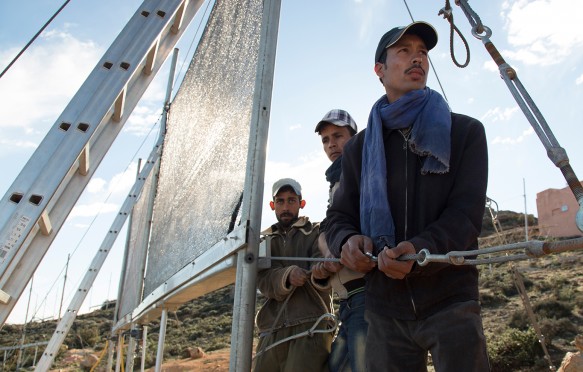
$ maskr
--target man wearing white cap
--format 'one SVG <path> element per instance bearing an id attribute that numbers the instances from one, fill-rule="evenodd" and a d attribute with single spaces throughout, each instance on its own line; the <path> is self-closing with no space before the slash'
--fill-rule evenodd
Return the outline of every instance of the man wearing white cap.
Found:
<path id="1" fill-rule="evenodd" d="M 425 266 L 417 265 L 414 260 L 399 260 L 400 255 L 416 255 L 423 249 L 432 254 L 444 255 L 452 251 L 469 251 L 477 249 L 485 203 L 488 167 L 487 143 L 483 125 L 474 118 L 451 112 L 442 96 L 426 86 L 429 69 L 428 53 L 437 43 L 437 34 L 432 26 L 424 22 L 416 22 L 404 27 L 393 28 L 382 36 L 376 50 L 374 70 L 386 92 L 372 107 L 366 129 L 357 134 L 344 148 L 340 186 L 327 213 L 326 236 L 330 251 L 340 258 L 345 266 L 366 273 L 365 316 L 369 324 L 366 347 L 367 371 L 426 371 L 429 351 L 436 371 L 490 371 L 480 312 L 477 268 L 470 265 L 454 265 L 431 262 Z M 378 257 L 377 263 L 370 255 Z"/>
<path id="2" fill-rule="evenodd" d="M 317 327 L 318 332 L 301 337 L 297 337 L 314 326 L 322 315 L 332 312 L 331 288 L 326 279 L 316 279 L 312 273 L 310 262 L 298 260 L 271 260 L 271 267 L 258 272 L 258 288 L 267 299 L 256 316 L 256 323 L 260 336 L 253 368 L 255 372 L 267 372 L 308 371 L 319 372 L 328 371 L 327 362 L 333 336 L 331 332 L 322 332 L 322 330 L 331 330 L 327 321 L 321 321 Z M 291 178 L 284 178 L 275 182 L 272 188 L 273 199 L 269 205 L 274 210 L 278 222 L 261 233 L 270 241 L 271 257 L 321 257 L 317 242 L 319 233 L 318 225 L 311 223 L 307 217 L 299 217 L 299 210 L 305 206 L 300 184 Z"/>
<path id="3" fill-rule="evenodd" d="M 365 345 L 368 326 L 364 317 L 364 307 L 365 303 L 364 290 L 364 274 L 350 269 L 338 263 L 324 262 L 314 267 L 320 277 L 330 276 L 329 280 L 340 301 L 338 317 L 341 324 L 337 335 L 332 345 L 332 349 L 329 359 L 330 372 L 355 371 L 362 371 L 366 370 Z M 315 131 L 320 136 L 324 151 L 332 164 L 325 172 L 326 180 L 330 183 L 329 204 L 331 203 L 335 192 L 340 183 L 342 154 L 344 146 L 357 132 L 357 124 L 346 110 L 335 109 L 328 112 L 316 126 Z M 326 219 L 320 225 L 319 247 L 324 257 L 333 257 L 328 249 L 325 239 Z"/>

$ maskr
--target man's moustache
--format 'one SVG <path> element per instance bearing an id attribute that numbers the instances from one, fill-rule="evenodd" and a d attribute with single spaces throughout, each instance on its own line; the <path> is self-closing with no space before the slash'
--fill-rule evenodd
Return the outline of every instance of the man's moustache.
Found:
<path id="1" fill-rule="evenodd" d="M 404 73 L 408 73 L 413 69 L 418 68 L 416 69 L 421 69 L 425 75 L 426 72 L 420 64 L 415 64 L 404 71 L 406 72 Z"/>

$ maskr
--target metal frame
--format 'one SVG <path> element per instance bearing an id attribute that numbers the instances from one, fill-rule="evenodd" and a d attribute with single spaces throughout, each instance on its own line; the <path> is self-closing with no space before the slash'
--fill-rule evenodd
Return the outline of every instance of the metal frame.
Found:
<path id="1" fill-rule="evenodd" d="M 0 324 L 4 324 L 16 302 L 85 187 L 133 109 L 196 13 L 203 0 L 145 0 L 94 69 L 58 119 L 0 202 L 0 292 Z"/>

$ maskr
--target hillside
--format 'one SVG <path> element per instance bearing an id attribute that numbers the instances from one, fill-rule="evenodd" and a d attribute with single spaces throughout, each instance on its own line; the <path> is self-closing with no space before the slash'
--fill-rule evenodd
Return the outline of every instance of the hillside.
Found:
<path id="1" fill-rule="evenodd" d="M 544 342 L 554 366 L 558 368 L 566 352 L 577 351 L 574 344 L 575 335 L 583 333 L 583 274 L 581 269 L 583 262 L 583 250 L 577 250 L 530 260 L 479 266 L 484 324 L 494 371 L 549 371 L 549 365 L 529 318 L 515 284 L 516 279 L 523 282 L 539 328 L 544 336 Z M 169 314 L 164 352 L 166 362 L 176 359 L 172 371 L 203 369 L 217 372 L 228 370 L 228 350 L 230 339 L 232 308 L 232 285 L 189 302 L 176 311 Z M 67 349 L 83 349 L 98 354 L 104 347 L 111 329 L 112 309 L 105 309 L 82 315 L 78 317 L 65 341 Z M 503 211 L 497 216 L 503 232 L 503 238 L 507 243 L 524 240 L 524 214 Z M 24 344 L 49 340 L 56 325 L 55 321 L 26 324 Z M 7 346 L 18 344 L 21 339 L 24 327 L 20 325 L 5 325 L 0 332 L 0 345 Z M 149 325 L 146 367 L 154 366 L 159 326 L 156 321 Z M 483 235 L 480 239 L 481 248 L 499 244 L 500 238 L 494 231 L 489 213 L 484 219 Z M 88 367 L 80 367 L 77 359 L 65 358 L 66 353 L 60 353 L 54 367 L 66 371 L 89 371 Z M 207 358 L 196 361 L 185 360 L 188 348 L 201 347 L 207 354 Z M 31 366 L 35 349 L 28 349 L 21 358 L 21 366 Z M 7 353 L 6 370 L 16 370 L 17 353 Z M 529 215 L 531 239 L 545 239 L 536 235 L 536 219 Z M 139 369 L 141 352 L 136 349 L 135 367 Z M 39 348 L 37 359 L 43 351 Z M 259 305 L 263 298 L 258 298 Z"/>

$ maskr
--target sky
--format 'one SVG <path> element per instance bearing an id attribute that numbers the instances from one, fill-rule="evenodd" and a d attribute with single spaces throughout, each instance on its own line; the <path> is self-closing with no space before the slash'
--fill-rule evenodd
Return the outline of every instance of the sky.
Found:
<path id="1" fill-rule="evenodd" d="M 472 36 L 470 24 L 459 7 L 452 4 L 455 24 L 469 44 L 470 62 L 466 68 L 459 68 L 451 61 L 449 23 L 437 14 L 445 2 L 434 0 L 282 0 L 269 132 L 262 227 L 275 222 L 274 213 L 268 208 L 269 192 L 274 181 L 283 177 L 293 177 L 301 183 L 307 205 L 301 212 L 317 222 L 324 217 L 328 197 L 324 171 L 330 165 L 314 127 L 327 111 L 338 107 L 350 112 L 360 129 L 365 128 L 371 105 L 385 92 L 373 71 L 374 54 L 379 38 L 392 27 L 411 23 L 411 17 L 431 23 L 439 33 L 438 45 L 429 53 L 434 68 L 429 73 L 428 86 L 446 96 L 452 111 L 475 117 L 485 125 L 489 150 L 489 169 L 488 196 L 497 202 L 499 209 L 536 214 L 536 194 L 549 188 L 566 188 L 566 180 L 546 155 L 546 150 L 516 103 L 481 41 Z M 5 194 L 36 148 L 106 50 L 142 2 L 135 0 L 73 0 L 0 80 L 0 195 Z M 583 3 L 577 0 L 492 0 L 468 2 L 492 32 L 490 39 L 512 67 L 541 112 L 559 143 L 567 152 L 576 175 L 581 179 L 583 170 L 583 147 L 578 144 L 583 108 L 583 31 Z M 169 59 L 145 94 L 99 167 L 34 275 L 32 286 L 26 288 L 7 322 L 12 323 L 56 317 L 61 306 L 64 312 L 134 181 L 138 158 L 147 158 L 156 135 L 168 77 Z M 63 2 L 5 0 L 0 3 L 0 68 L 4 68 Z M 85 312 L 117 296 L 124 241 L 117 241 L 81 310 Z M 205 3 L 179 43 L 178 83 L 186 70 L 193 51 L 193 40 L 200 35 Z M 457 33 L 454 38 L 454 54 L 459 62 L 465 61 L 465 49 Z"/>

